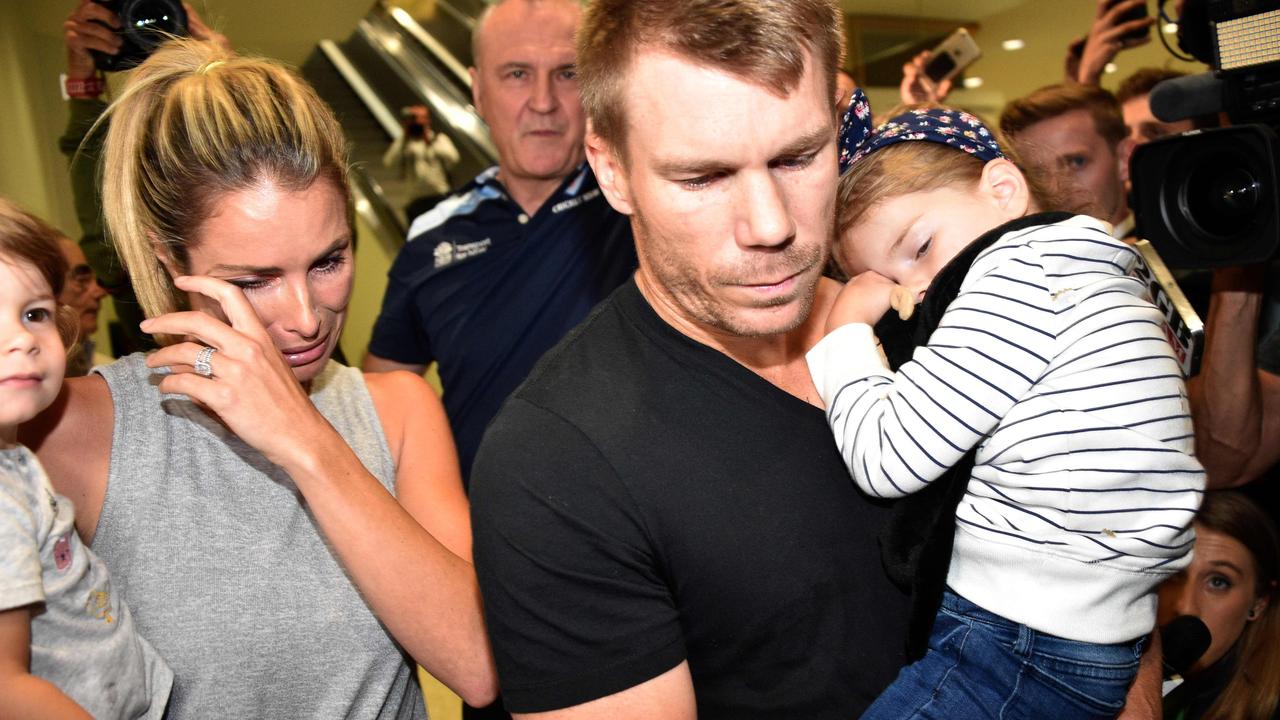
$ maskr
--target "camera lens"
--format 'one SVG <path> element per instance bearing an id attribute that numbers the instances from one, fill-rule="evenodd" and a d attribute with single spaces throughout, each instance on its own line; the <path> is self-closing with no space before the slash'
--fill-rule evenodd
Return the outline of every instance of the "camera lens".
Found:
<path id="1" fill-rule="evenodd" d="M 169 36 L 186 35 L 186 20 L 184 11 L 176 0 L 138 0 L 131 3 L 126 3 L 121 11 L 121 21 L 126 31 L 141 48 L 150 49 L 160 44 Z"/>
<path id="2" fill-rule="evenodd" d="M 170 37 L 187 35 L 187 16 L 180 0 L 94 0 L 118 15 L 120 26 L 119 32 L 122 45 L 118 52 L 110 54 L 92 50 L 96 67 L 108 73 L 133 68 L 142 62 L 161 44 Z M 93 22 L 109 27 L 99 19 Z"/>
<path id="3" fill-rule="evenodd" d="M 1268 126 L 1257 124 L 1210 129 L 1149 142 L 1135 149 L 1130 174 L 1133 185 L 1133 207 L 1138 235 L 1148 240 L 1170 268 L 1208 268 L 1257 263 L 1280 257 L 1280 137 Z"/>
<path id="4" fill-rule="evenodd" d="M 1262 200 L 1263 184 L 1252 171 L 1251 164 L 1246 158 L 1231 153 L 1229 157 L 1208 158 L 1191 172 L 1183 186 L 1182 201 L 1187 216 L 1203 233 L 1223 239 L 1235 238 L 1249 229 L 1257 221 L 1257 211 Z"/>

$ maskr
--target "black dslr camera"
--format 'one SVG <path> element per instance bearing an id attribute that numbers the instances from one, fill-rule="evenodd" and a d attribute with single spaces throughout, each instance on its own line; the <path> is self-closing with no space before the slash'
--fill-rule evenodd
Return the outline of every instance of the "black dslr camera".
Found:
<path id="1" fill-rule="evenodd" d="M 122 41 L 121 49 L 113 55 L 91 50 L 97 69 L 108 72 L 119 71 L 133 68 L 145 60 L 159 45 L 172 36 L 184 36 L 188 34 L 188 22 L 186 13 L 180 0 L 93 0 L 98 4 L 117 14 L 120 26 L 116 31 Z"/>
<path id="2" fill-rule="evenodd" d="M 1212 73 L 1168 80 L 1156 86 L 1150 97 L 1152 112 L 1166 123 L 1224 111 L 1233 123 L 1230 127 L 1194 131 L 1140 145 L 1133 154 L 1130 172 L 1138 236 L 1149 240 L 1170 268 L 1208 268 L 1264 262 L 1280 256 L 1280 78 L 1280 0 L 1187 0 L 1179 24 L 1179 47 L 1213 68 Z"/>

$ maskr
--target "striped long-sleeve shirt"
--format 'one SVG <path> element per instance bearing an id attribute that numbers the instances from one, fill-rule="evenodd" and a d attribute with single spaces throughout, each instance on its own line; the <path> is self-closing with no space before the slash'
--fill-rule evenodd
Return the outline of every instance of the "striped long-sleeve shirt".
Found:
<path id="1" fill-rule="evenodd" d="M 869 325 L 849 324 L 828 335 L 807 356 L 841 453 L 860 488 L 873 496 L 898 497 L 924 488 L 976 446 L 975 468 L 956 514 L 957 526 L 948 582 L 955 591 L 992 612 L 1051 634 L 1089 642 L 1122 642 L 1148 632 L 1154 624 L 1155 584 L 1187 563 L 1193 540 L 1190 524 L 1203 492 L 1204 473 L 1193 455 L 1192 426 L 1183 378 L 1164 333 L 1162 318 L 1141 283 L 1127 275 L 1139 258 L 1092 217 L 1076 216 L 1060 222 L 1009 231 L 977 257 L 932 336 L 896 374 L 885 369 Z"/>

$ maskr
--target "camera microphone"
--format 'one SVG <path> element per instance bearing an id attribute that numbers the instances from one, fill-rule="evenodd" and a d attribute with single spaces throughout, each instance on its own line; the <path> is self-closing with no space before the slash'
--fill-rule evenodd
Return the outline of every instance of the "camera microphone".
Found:
<path id="1" fill-rule="evenodd" d="M 1215 115 L 1224 109 L 1224 83 L 1211 72 L 1166 80 L 1155 85 L 1150 94 L 1149 101 L 1151 110 L 1154 116 L 1163 122 L 1175 122 L 1206 115 Z"/>
<path id="2" fill-rule="evenodd" d="M 1180 677 L 1207 651 L 1211 643 L 1211 635 L 1206 625 L 1200 618 L 1190 615 L 1183 615 L 1175 618 L 1160 629 L 1163 661 L 1163 677 L 1167 680 Z"/>

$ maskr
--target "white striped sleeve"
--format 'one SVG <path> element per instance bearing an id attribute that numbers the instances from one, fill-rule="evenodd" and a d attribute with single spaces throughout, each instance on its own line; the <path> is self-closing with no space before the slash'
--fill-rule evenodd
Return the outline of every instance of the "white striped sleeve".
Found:
<path id="1" fill-rule="evenodd" d="M 936 332 L 895 375 L 870 360 L 877 354 L 869 326 L 851 325 L 836 329 L 807 354 L 810 371 L 827 408 L 827 417 L 841 454 L 856 482 L 867 493 L 882 497 L 899 497 L 918 491 L 943 474 L 994 429 L 1008 411 L 1042 375 L 1051 359 L 1057 322 L 1041 270 L 1006 264 L 971 283 L 949 306 Z"/>

